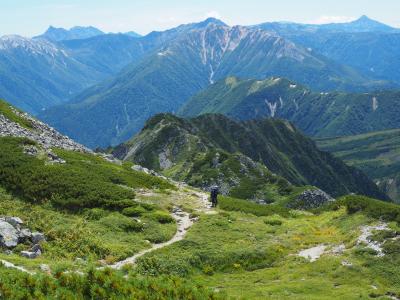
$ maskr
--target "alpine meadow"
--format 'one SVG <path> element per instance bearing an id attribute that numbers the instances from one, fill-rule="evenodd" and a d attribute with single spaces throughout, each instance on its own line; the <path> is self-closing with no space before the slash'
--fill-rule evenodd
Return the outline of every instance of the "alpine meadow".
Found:
<path id="1" fill-rule="evenodd" d="M 151 300 L 284 299 L 361 299 L 400 300 L 400 73 L 400 3 L 394 0 L 368 1 L 356 0 L 248 1 L 206 0 L 196 3 L 182 0 L 116 1 L 33 0 L 21 1 L 4 0 L 0 5 L 0 18 L 3 22 L 0 31 L 0 299 L 147 299 Z"/>

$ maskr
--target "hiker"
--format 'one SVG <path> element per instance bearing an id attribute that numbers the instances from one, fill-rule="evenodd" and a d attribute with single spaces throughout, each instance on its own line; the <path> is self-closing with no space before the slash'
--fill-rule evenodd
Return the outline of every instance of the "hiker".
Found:
<path id="1" fill-rule="evenodd" d="M 218 186 L 213 186 L 211 189 L 211 201 L 212 205 L 210 206 L 215 207 L 216 207 L 218 203 L 218 199 L 217 198 L 219 193 L 219 189 Z"/>

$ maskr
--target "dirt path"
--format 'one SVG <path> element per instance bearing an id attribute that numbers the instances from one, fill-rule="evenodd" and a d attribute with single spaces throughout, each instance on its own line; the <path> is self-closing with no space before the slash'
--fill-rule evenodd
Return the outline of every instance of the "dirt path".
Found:
<path id="1" fill-rule="evenodd" d="M 183 240 L 187 232 L 194 222 L 194 219 L 191 219 L 189 213 L 185 212 L 181 209 L 177 207 L 173 209 L 172 216 L 176 221 L 178 226 L 176 233 L 172 239 L 166 242 L 157 244 L 153 244 L 151 248 L 146 249 L 138 253 L 133 256 L 109 266 L 114 269 L 120 269 L 124 266 L 134 264 L 137 260 L 139 258 L 146 254 L 156 250 L 170 245 L 178 241 Z M 202 208 L 197 210 L 206 214 L 213 214 L 218 213 L 213 210 L 207 194 L 200 192 L 195 192 L 196 196 L 201 200 L 202 204 Z"/>

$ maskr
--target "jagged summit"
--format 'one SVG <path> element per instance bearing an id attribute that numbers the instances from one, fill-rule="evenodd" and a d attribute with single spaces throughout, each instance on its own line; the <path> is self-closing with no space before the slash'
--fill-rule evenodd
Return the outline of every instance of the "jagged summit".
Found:
<path id="1" fill-rule="evenodd" d="M 46 31 L 45 33 L 34 38 L 39 38 L 46 39 L 52 41 L 57 41 L 77 39 L 83 39 L 92 37 L 104 34 L 102 31 L 92 26 L 85 27 L 83 26 L 75 26 L 69 29 L 62 28 L 58 28 L 51 25 Z"/>

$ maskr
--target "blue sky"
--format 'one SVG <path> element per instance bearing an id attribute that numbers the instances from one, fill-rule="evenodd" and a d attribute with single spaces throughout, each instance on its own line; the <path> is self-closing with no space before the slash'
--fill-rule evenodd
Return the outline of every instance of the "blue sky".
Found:
<path id="1" fill-rule="evenodd" d="M 230 25 L 247 25 L 270 21 L 290 21 L 310 23 L 316 23 L 339 22 L 351 20 L 365 14 L 372 18 L 396 27 L 400 27 L 400 0 L 269 0 L 149 0 L 145 1 L 125 0 L 0 0 L 0 35 L 15 33 L 26 36 L 33 36 L 41 33 L 50 25 L 69 28 L 75 25 L 93 25 L 107 32 L 120 32 L 133 30 L 145 34 L 153 30 L 163 30 L 183 23 L 196 22 L 211 16 L 220 18 Z"/>

